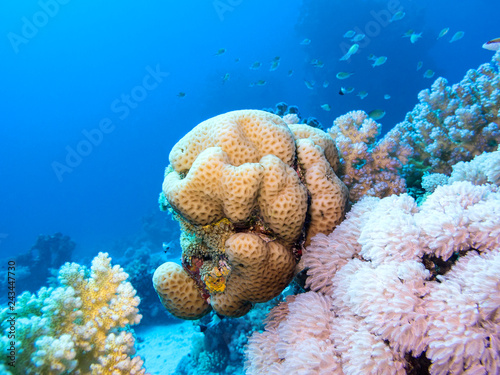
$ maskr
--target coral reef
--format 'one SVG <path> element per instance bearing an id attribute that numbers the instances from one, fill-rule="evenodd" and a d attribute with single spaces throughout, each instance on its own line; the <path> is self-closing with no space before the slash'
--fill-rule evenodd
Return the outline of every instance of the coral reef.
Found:
<path id="1" fill-rule="evenodd" d="M 28 252 L 20 255 L 16 257 L 16 265 L 18 269 L 16 284 L 18 290 L 26 290 L 34 292 L 47 282 L 47 280 L 52 274 L 52 270 L 57 270 L 66 262 L 71 260 L 72 253 L 76 246 L 75 242 L 72 241 L 69 236 L 66 236 L 61 233 L 56 233 L 53 235 L 40 235 L 35 243 Z"/>
<path id="2" fill-rule="evenodd" d="M 407 158 L 411 151 L 409 148 L 398 146 L 399 139 L 394 136 L 398 133 L 393 131 L 392 137 L 385 137 L 377 142 L 374 141 L 380 134 L 381 125 L 371 119 L 364 111 L 352 111 L 334 120 L 334 125 L 327 131 L 335 141 L 341 157 L 342 168 L 340 174 L 342 180 L 349 189 L 349 197 L 351 202 L 355 202 L 365 196 L 373 196 L 382 197 L 406 192 L 406 185 L 404 180 L 399 174 L 402 166 L 408 162 Z"/>
<path id="3" fill-rule="evenodd" d="M 500 51 L 494 55 L 491 63 L 482 65 L 476 70 L 469 70 L 464 78 L 460 83 L 448 86 L 445 78 L 438 78 L 433 84 L 430 90 L 424 90 L 419 93 L 419 102 L 412 111 L 408 113 L 405 120 L 388 133 L 386 137 L 400 139 L 399 144 L 405 159 L 408 147 L 412 150 L 408 163 L 403 170 L 404 177 L 409 185 L 419 181 L 425 172 L 449 174 L 453 165 L 460 161 L 468 161 L 485 151 L 490 152 L 495 150 L 500 142 L 500 119 L 499 115 L 500 101 Z"/>
<path id="4" fill-rule="evenodd" d="M 323 125 L 314 117 L 302 117 L 299 110 L 297 106 L 293 105 L 289 105 L 284 102 L 280 102 L 276 104 L 275 108 L 264 108 L 263 110 L 277 115 L 283 118 L 284 121 L 288 124 L 297 124 L 299 123 L 308 125 L 319 129 L 324 130 Z"/>
<path id="5" fill-rule="evenodd" d="M 112 267 L 107 253 L 100 253 L 93 259 L 91 270 L 74 263 L 67 263 L 61 267 L 58 276 L 59 286 L 54 288 L 42 287 L 36 295 L 25 292 L 19 296 L 16 303 L 15 316 L 16 325 L 15 334 L 16 349 L 15 366 L 10 368 L 6 361 L 6 355 L 1 357 L 6 374 L 67 374 L 71 373 L 92 374 L 146 374 L 140 357 L 131 357 L 134 353 L 134 336 L 127 326 L 139 323 L 141 319 L 137 307 L 140 301 L 132 285 L 125 280 L 129 277 L 118 264 Z M 9 337 L 10 327 L 8 318 L 12 319 L 12 313 L 6 308 L 0 312 L 3 334 L 0 339 L 0 348 L 3 353 L 9 352 L 10 341 L 14 339 Z"/>
<path id="6" fill-rule="evenodd" d="M 330 235 L 318 234 L 302 255 L 309 274 L 305 284 L 312 291 L 291 297 L 270 312 L 265 332 L 253 334 L 246 351 L 248 374 L 316 373 L 321 374 L 448 374 L 471 373 L 492 374 L 500 372 L 500 224 L 500 192 L 498 186 L 492 184 L 474 185 L 467 181 L 456 181 L 449 185 L 437 187 L 420 206 L 407 194 L 383 198 L 367 197 L 355 204 L 344 220 Z"/>
<path id="7" fill-rule="evenodd" d="M 469 70 L 464 78 L 460 83 L 448 87 L 445 78 L 438 78 L 430 89 L 421 91 L 418 96 L 420 102 L 412 111 L 407 114 L 405 120 L 394 127 L 379 141 L 375 141 L 380 132 L 380 125 L 370 119 L 362 111 L 353 111 L 335 120 L 334 125 L 329 131 L 339 150 L 343 168 L 338 175 L 349 188 L 351 201 L 355 202 L 365 196 L 376 196 L 381 197 L 407 192 L 415 196 L 423 193 L 421 184 L 423 176 L 433 173 L 450 174 L 453 165 L 461 161 L 469 161 L 481 153 L 494 151 L 500 143 L 500 119 L 499 115 L 500 101 L 500 52 L 496 52 L 490 64 L 482 64 L 477 70 Z M 429 189 L 437 182 L 428 180 L 425 183 Z"/>
<path id="8" fill-rule="evenodd" d="M 170 154 L 170 165 L 166 170 L 160 202 L 162 209 L 170 209 L 181 226 L 182 268 L 171 264 L 163 265 L 156 270 L 153 281 L 160 299 L 167 309 L 176 316 L 187 319 L 197 319 L 214 309 L 220 314 L 235 317 L 248 313 L 253 303 L 267 301 L 277 296 L 292 279 L 303 243 L 307 244 L 315 233 L 328 233 L 343 220 L 348 190 L 335 174 L 339 164 L 337 151 L 333 140 L 321 130 L 300 124 L 286 124 L 279 116 L 255 109 L 230 112 L 205 121 L 194 128 L 175 145 Z"/>

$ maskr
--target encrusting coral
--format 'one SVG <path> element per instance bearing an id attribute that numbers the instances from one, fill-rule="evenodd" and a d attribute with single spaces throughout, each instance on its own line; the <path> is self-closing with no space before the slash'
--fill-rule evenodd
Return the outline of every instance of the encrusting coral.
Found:
<path id="1" fill-rule="evenodd" d="M 278 115 L 256 110 L 243 110 L 230 112 L 204 121 L 193 129 L 176 144 L 170 154 L 170 165 L 166 170 L 160 202 L 162 209 L 171 209 L 181 226 L 182 267 L 169 264 L 159 267 L 154 274 L 153 283 L 162 303 L 172 314 L 185 319 L 197 319 L 214 309 L 220 314 L 234 317 L 246 314 L 255 302 L 266 302 L 278 295 L 292 279 L 303 243 L 307 244 L 315 233 L 328 233 L 343 220 L 348 191 L 334 172 L 340 166 L 337 151 L 332 138 L 320 130 L 301 124 L 287 124 Z"/>
<path id="2" fill-rule="evenodd" d="M 36 295 L 25 292 L 19 296 L 16 302 L 15 315 L 16 326 L 15 333 L 16 350 L 15 366 L 11 367 L 5 361 L 7 356 L 2 356 L 3 370 L 5 374 L 136 374 L 145 374 L 141 357 L 131 357 L 135 353 L 133 333 L 126 327 L 140 322 L 141 318 L 137 308 L 140 302 L 132 285 L 125 280 L 129 277 L 119 265 L 111 266 L 111 259 L 107 253 L 100 253 L 93 260 L 90 272 L 86 267 L 73 263 L 67 263 L 61 267 L 58 276 L 59 287 L 41 288 Z M 0 346 L 2 353 L 8 353 L 10 342 L 8 335 L 10 327 L 7 319 L 12 317 L 10 309 L 6 308 L 0 313 L 4 335 L 0 339 Z"/>
<path id="3" fill-rule="evenodd" d="M 404 374 L 408 373 L 457 374 L 466 373 L 495 374 L 500 372 L 500 193 L 498 185 L 491 184 L 473 185 L 470 181 L 456 181 L 449 185 L 439 186 L 419 207 L 408 194 L 383 198 L 366 197 L 354 205 L 344 221 L 329 235 L 318 234 L 302 255 L 309 274 L 305 284 L 312 291 L 292 297 L 271 311 L 265 331 L 252 335 L 247 350 L 247 374 L 313 373 L 318 374 Z"/>

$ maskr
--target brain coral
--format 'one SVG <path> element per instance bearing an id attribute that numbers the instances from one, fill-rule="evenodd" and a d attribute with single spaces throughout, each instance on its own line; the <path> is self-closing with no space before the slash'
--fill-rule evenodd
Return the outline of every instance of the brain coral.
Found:
<path id="1" fill-rule="evenodd" d="M 304 125 L 288 125 L 278 115 L 256 110 L 243 110 L 226 113 L 202 122 L 182 138 L 173 148 L 170 154 L 170 165 L 166 170 L 160 201 L 162 209 L 169 209 L 181 225 L 182 267 L 167 263 L 157 269 L 152 281 L 163 305 L 174 315 L 186 319 L 197 319 L 214 309 L 225 316 L 241 316 L 247 313 L 255 302 L 264 302 L 278 295 L 293 277 L 303 244 L 309 243 L 311 237 L 318 233 L 330 233 L 343 219 L 348 192 L 335 173 L 339 165 L 337 149 L 331 137 L 320 130 Z"/>

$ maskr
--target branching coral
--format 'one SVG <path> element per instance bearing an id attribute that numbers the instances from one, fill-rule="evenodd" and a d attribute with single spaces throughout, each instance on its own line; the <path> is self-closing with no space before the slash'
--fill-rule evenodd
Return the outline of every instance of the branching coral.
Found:
<path id="1" fill-rule="evenodd" d="M 424 172 L 449 174 L 453 165 L 460 161 L 468 161 L 485 151 L 492 152 L 500 142 L 500 119 L 499 115 L 500 105 L 500 52 L 497 52 L 490 64 L 483 64 L 476 70 L 469 70 L 464 78 L 460 83 L 448 87 L 446 79 L 440 77 L 435 81 L 430 90 L 425 90 L 419 93 L 420 103 L 407 115 L 405 120 L 394 128 L 394 132 L 398 132 L 401 138 L 401 147 L 398 156 L 402 151 L 405 155 L 409 147 L 413 150 L 409 162 L 406 166 L 404 172 L 407 179 L 420 179 Z"/>
<path id="2" fill-rule="evenodd" d="M 125 329 L 130 325 L 137 324 L 141 319 L 137 307 L 140 302 L 132 285 L 125 280 L 129 277 L 118 265 L 112 266 L 107 253 L 101 253 L 93 260 L 90 272 L 86 267 L 73 263 L 67 263 L 60 269 L 58 277 L 60 286 L 53 288 L 41 288 L 35 296 L 27 292 L 20 295 L 16 303 L 16 333 L 17 351 L 15 367 L 8 367 L 11 374 L 67 374 L 71 373 L 92 374 L 144 374 L 143 362 L 140 357 L 130 357 L 135 353 L 133 333 Z M 1 337 L 0 346 L 4 354 L 9 346 L 7 318 L 11 316 L 7 308 L 0 313 L 2 320 L 2 329 L 6 335 Z"/>
<path id="3" fill-rule="evenodd" d="M 500 52 L 497 52 L 491 63 L 482 65 L 476 70 L 470 70 L 460 83 L 449 86 L 444 78 L 438 78 L 430 89 L 421 91 L 418 96 L 420 101 L 411 112 L 407 114 L 405 121 L 398 124 L 376 143 L 375 139 L 379 135 L 380 125 L 370 119 L 362 111 L 354 111 L 338 118 L 329 130 L 339 149 L 344 169 L 341 173 L 341 177 L 350 190 L 350 199 L 355 202 L 364 196 L 375 196 L 382 197 L 403 192 L 409 189 L 419 188 L 424 174 L 437 173 L 450 174 L 452 166 L 460 161 L 468 161 L 481 153 L 494 151 L 500 143 Z M 436 184 L 428 179 L 425 183 L 429 187 Z"/>
<path id="4" fill-rule="evenodd" d="M 247 350 L 247 365 L 249 374 L 310 372 L 320 374 L 397 374 L 414 373 L 417 368 L 435 374 L 483 373 L 494 374 L 500 371 L 500 224 L 500 191 L 497 185 L 474 185 L 466 181 L 457 181 L 450 185 L 440 186 L 419 206 L 406 194 L 382 198 L 368 197 L 355 204 L 344 221 L 329 236 L 318 234 L 304 253 L 304 262 L 308 270 L 307 285 L 312 291 L 291 298 L 273 310 L 264 333 L 254 333 Z"/>
<path id="5" fill-rule="evenodd" d="M 342 166 L 341 175 L 343 181 L 349 189 L 349 197 L 352 202 L 356 202 L 364 196 L 373 196 L 382 197 L 402 193 L 406 191 L 405 181 L 399 176 L 399 171 L 407 161 L 407 157 L 410 153 L 410 149 L 398 148 L 397 132 L 392 132 L 392 137 L 386 137 L 379 141 L 375 141 L 379 135 L 381 126 L 372 119 L 363 111 L 352 111 L 336 119 L 333 126 L 328 131 L 335 141 L 340 153 Z M 396 157 L 396 150 L 399 150 L 399 158 Z"/>
<path id="6" fill-rule="evenodd" d="M 348 190 L 335 174 L 339 161 L 336 147 L 330 136 L 322 131 L 302 124 L 287 124 L 277 115 L 255 110 L 242 110 L 220 115 L 199 124 L 176 144 L 170 154 L 170 165 L 166 170 L 160 202 L 163 209 L 171 209 L 181 226 L 182 267 L 167 263 L 156 270 L 153 281 L 161 301 L 172 314 L 185 319 L 197 319 L 214 309 L 221 314 L 234 317 L 246 314 L 255 302 L 266 302 L 278 295 L 292 279 L 302 245 L 307 244 L 315 233 L 328 233 L 343 220 Z"/>

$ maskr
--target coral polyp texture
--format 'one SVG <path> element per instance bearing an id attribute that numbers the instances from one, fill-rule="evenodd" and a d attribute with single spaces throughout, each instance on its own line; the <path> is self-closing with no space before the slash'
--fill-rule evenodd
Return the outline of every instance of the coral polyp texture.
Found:
<path id="1" fill-rule="evenodd" d="M 340 374 L 410 374 L 420 373 L 441 374 L 499 374 L 500 368 L 500 188 L 494 184 L 475 185 L 468 181 L 459 181 L 458 176 L 452 184 L 437 187 L 420 206 L 407 194 L 382 198 L 365 197 L 353 206 L 343 222 L 329 235 L 318 234 L 304 252 L 303 258 L 308 274 L 306 285 L 311 291 L 289 298 L 271 311 L 264 333 L 253 333 L 246 351 L 248 374 L 291 373 Z"/>
<path id="2" fill-rule="evenodd" d="M 449 174 L 453 165 L 460 161 L 468 161 L 480 153 L 494 151 L 500 143 L 500 118 L 499 114 L 500 102 L 500 52 L 496 52 L 490 64 L 482 64 L 477 70 L 469 70 L 466 75 L 460 83 L 448 86 L 445 78 L 438 78 L 433 84 L 430 90 L 424 90 L 419 93 L 420 102 L 412 111 L 408 113 L 405 120 L 389 132 L 386 136 L 400 140 L 401 150 L 406 154 L 408 149 L 412 149 L 410 161 L 403 170 L 407 180 L 420 179 L 424 172 Z"/>
<path id="3" fill-rule="evenodd" d="M 335 173 L 339 166 L 339 159 L 336 147 L 330 136 L 322 131 L 305 125 L 293 124 L 287 125 L 280 116 L 258 110 L 241 110 L 220 115 L 200 123 L 177 143 L 171 151 L 160 198 L 161 208 L 170 210 L 181 225 L 182 267 L 167 263 L 157 269 L 153 278 L 153 283 L 162 303 L 175 316 L 186 319 L 198 319 L 213 309 L 219 314 L 235 317 L 248 313 L 254 303 L 267 301 L 275 297 L 283 290 L 293 277 L 303 244 L 307 244 L 313 235 L 320 233 L 328 234 L 343 220 L 348 191 Z"/>
<path id="4" fill-rule="evenodd" d="M 107 253 L 101 253 L 93 260 L 91 270 L 74 263 L 67 263 L 61 267 L 58 276 L 59 287 L 42 287 L 37 294 L 24 293 L 19 296 L 16 305 L 16 324 L 15 337 L 16 347 L 15 366 L 11 367 L 6 363 L 0 363 L 0 370 L 7 374 L 145 374 L 142 359 L 138 356 L 133 357 L 135 340 L 128 326 L 140 323 L 141 316 L 138 312 L 139 299 L 134 288 L 126 280 L 128 276 L 119 265 L 111 266 L 111 259 Z M 0 347 L 3 353 L 11 352 L 8 336 L 11 332 L 8 318 L 12 318 L 10 310 L 6 307 L 0 314 L 4 335 L 0 337 Z M 7 360 L 4 354 L 2 362 Z"/>

